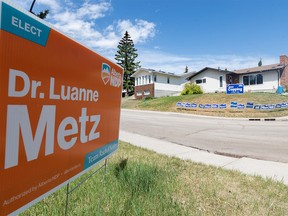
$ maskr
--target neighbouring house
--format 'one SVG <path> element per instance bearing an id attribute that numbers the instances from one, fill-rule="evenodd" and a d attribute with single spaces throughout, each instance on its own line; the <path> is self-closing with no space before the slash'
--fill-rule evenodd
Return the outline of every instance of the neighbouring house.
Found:
<path id="1" fill-rule="evenodd" d="M 187 78 L 191 83 L 195 83 L 201 86 L 204 92 L 206 93 L 225 92 L 227 84 L 233 84 L 244 83 L 244 91 L 249 92 L 276 92 L 279 86 L 288 86 L 288 57 L 285 55 L 281 55 L 279 63 L 251 68 L 242 69 L 238 70 L 230 71 L 226 69 L 224 70 L 207 67 L 204 68 L 198 72 L 191 75 Z"/>
<path id="2" fill-rule="evenodd" d="M 193 72 L 188 72 L 178 75 L 170 72 L 158 71 L 151 69 L 140 68 L 131 76 L 135 78 L 135 85 L 134 90 L 136 99 L 141 99 L 145 97 L 159 97 L 166 96 L 179 95 L 183 89 L 186 82 L 188 82 L 187 78 L 192 75 Z"/>

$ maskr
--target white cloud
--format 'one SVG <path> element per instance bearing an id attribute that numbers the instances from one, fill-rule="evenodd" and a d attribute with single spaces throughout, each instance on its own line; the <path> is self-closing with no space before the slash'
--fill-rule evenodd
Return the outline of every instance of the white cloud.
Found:
<path id="1" fill-rule="evenodd" d="M 146 42 L 145 41 L 149 38 L 155 37 L 155 24 L 147 21 L 141 20 L 136 20 L 134 24 L 130 20 L 120 21 L 115 22 L 104 29 L 99 29 L 95 28 L 94 20 L 104 16 L 104 12 L 108 11 L 109 9 L 107 4 L 103 5 L 104 4 L 98 5 L 90 6 L 90 11 L 86 11 L 87 5 L 86 2 L 83 6 L 76 11 L 70 11 L 66 9 L 66 11 L 59 14 L 55 14 L 52 18 L 52 24 L 54 21 L 54 26 L 78 41 L 96 50 L 100 49 L 103 50 L 116 49 L 118 43 L 123 36 L 126 30 L 130 35 L 133 40 L 134 44 Z"/>
<path id="2" fill-rule="evenodd" d="M 78 7 L 70 0 L 66 0 L 66 5 L 68 1 L 69 7 L 64 7 L 62 3 L 62 11 L 54 14 L 51 10 L 51 22 L 62 31 L 78 41 L 82 42 L 89 47 L 98 51 L 113 59 L 114 57 L 115 50 L 119 41 L 123 36 L 126 30 L 128 31 L 135 44 L 143 43 L 156 36 L 156 24 L 142 19 L 130 20 L 125 19 L 119 20 L 115 20 L 102 30 L 96 27 L 95 22 L 101 18 L 103 19 L 108 13 L 112 11 L 112 6 L 110 2 L 106 1 L 100 1 L 97 3 L 93 3 L 86 1 Z M 257 66 L 259 60 L 259 56 L 220 55 L 180 56 L 159 51 L 159 47 L 151 51 L 146 51 L 138 50 L 139 54 L 138 60 L 141 60 L 141 66 L 160 70 L 158 69 L 178 73 L 182 73 L 187 65 L 190 71 L 197 71 L 205 67 L 211 67 L 232 70 Z M 269 56 L 263 57 L 263 64 L 270 64 L 278 62 L 277 58 Z M 60 5 L 56 0 L 49 1 L 48 7 L 59 9 Z M 45 0 L 39 0 L 39 2 L 44 4 Z"/>
<path id="3" fill-rule="evenodd" d="M 104 17 L 106 12 L 111 8 L 111 4 L 108 2 L 102 2 L 98 4 L 91 4 L 86 2 L 86 3 L 83 4 L 82 7 L 77 10 L 77 15 L 79 18 L 96 19 L 103 17 Z"/>
<path id="4" fill-rule="evenodd" d="M 259 56 L 253 56 L 231 55 L 202 55 L 182 56 L 178 56 L 173 54 L 156 51 L 146 51 L 142 52 L 139 52 L 139 59 L 141 62 L 141 67 L 148 68 L 170 72 L 175 72 L 173 73 L 179 74 L 184 72 L 186 66 L 188 66 L 189 71 L 198 71 L 206 67 L 218 68 L 232 70 L 244 68 L 254 67 L 258 66 Z M 279 58 L 272 56 L 262 56 L 263 65 L 273 64 L 279 62 Z"/>
<path id="5" fill-rule="evenodd" d="M 50 11 L 57 12 L 61 9 L 61 5 L 60 7 L 59 1 L 55 0 L 48 0 L 50 1 L 44 0 L 37 0 L 36 4 L 37 2 L 37 4 L 41 4 L 48 7 L 49 9 L 50 7 Z"/>
<path id="6" fill-rule="evenodd" d="M 23 0 L 21 1 L 17 0 L 19 1 L 15 0 L 10 1 L 16 6 L 22 8 L 27 9 L 25 10 L 29 10 L 32 2 L 31 0 Z"/>
<path id="7" fill-rule="evenodd" d="M 156 25 L 154 23 L 143 20 L 138 20 L 136 19 L 134 24 L 129 20 L 119 20 L 117 26 L 122 35 L 127 31 L 128 31 L 131 36 L 131 37 L 135 44 L 138 43 L 142 43 L 146 41 L 147 39 L 152 38 L 155 36 L 155 29 Z"/>
<path id="8" fill-rule="evenodd" d="M 147 40 L 154 37 L 156 26 L 153 22 L 149 22 L 145 20 L 111 20 L 112 23 L 105 27 L 100 28 L 98 23 L 100 18 L 103 19 L 113 10 L 111 1 L 107 0 L 90 1 L 88 0 L 82 1 L 62 0 L 37 0 L 37 7 L 41 9 L 44 8 L 50 11 L 46 20 L 49 22 L 62 32 L 79 42 L 97 51 L 110 52 L 111 49 L 116 49 L 118 43 L 126 31 L 128 31 L 135 44 L 139 43 L 143 43 Z M 30 0 L 12 0 L 12 1 L 28 10 L 31 4 Z"/>
<path id="9" fill-rule="evenodd" d="M 144 20 L 137 20 L 133 23 L 132 21 L 128 20 L 123 20 L 115 21 L 103 29 L 96 28 L 95 24 L 95 20 L 105 17 L 106 13 L 112 10 L 112 6 L 110 2 L 91 3 L 85 2 L 76 10 L 70 9 L 74 7 L 65 8 L 65 11 L 53 15 L 50 21 L 59 29 L 66 34 L 78 41 L 84 44 L 93 49 L 97 50 L 106 51 L 112 49 L 116 49 L 118 43 L 123 36 L 126 30 L 128 31 L 135 44 L 139 43 L 144 42 L 149 38 L 155 37 L 155 24 Z"/>
<path id="10" fill-rule="evenodd" d="M 117 20 L 113 20 L 103 28 L 99 28 L 100 19 L 104 19 L 113 12 L 111 1 L 107 0 L 91 1 L 87 0 L 83 1 L 69 0 L 37 0 L 35 6 L 41 9 L 46 8 L 50 10 L 47 21 L 74 39 L 99 52 L 109 58 L 114 59 L 115 50 L 119 41 L 123 36 L 126 30 L 128 31 L 135 44 L 144 43 L 148 40 L 156 37 L 156 25 L 155 23 L 140 19 L 131 20 L 125 19 Z M 138 49 L 139 56 L 137 60 L 141 61 L 141 66 L 144 67 L 178 73 L 183 73 L 187 65 L 190 71 L 197 71 L 207 66 L 217 68 L 232 70 L 257 66 L 260 57 L 262 57 L 263 66 L 264 65 L 280 62 L 278 57 L 266 56 L 261 55 L 257 56 L 225 55 L 188 55 L 184 56 L 161 52 L 159 47 L 155 46 L 153 50 L 148 51 Z M 17 5 L 29 10 L 32 0 L 11 0 Z"/>

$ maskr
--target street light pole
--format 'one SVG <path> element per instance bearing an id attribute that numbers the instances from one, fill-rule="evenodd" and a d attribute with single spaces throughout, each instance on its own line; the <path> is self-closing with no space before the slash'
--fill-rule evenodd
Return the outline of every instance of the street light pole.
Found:
<path id="1" fill-rule="evenodd" d="M 29 11 L 34 14 L 32 11 L 35 3 L 36 1 L 37 0 L 33 0 L 33 2 L 32 3 Z"/>

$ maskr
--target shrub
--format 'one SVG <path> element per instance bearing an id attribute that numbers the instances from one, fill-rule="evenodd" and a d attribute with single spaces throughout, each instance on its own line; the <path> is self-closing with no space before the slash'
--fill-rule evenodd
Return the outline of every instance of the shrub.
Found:
<path id="1" fill-rule="evenodd" d="M 151 96 L 147 96 L 145 97 L 144 98 L 145 102 L 147 100 L 151 100 L 155 98 Z"/>
<path id="2" fill-rule="evenodd" d="M 183 91 L 182 90 L 181 95 L 186 95 L 199 94 L 203 94 L 203 90 L 202 90 L 201 86 L 198 85 L 193 83 L 191 84 L 192 83 L 188 83 L 186 84 L 185 85 Z"/>

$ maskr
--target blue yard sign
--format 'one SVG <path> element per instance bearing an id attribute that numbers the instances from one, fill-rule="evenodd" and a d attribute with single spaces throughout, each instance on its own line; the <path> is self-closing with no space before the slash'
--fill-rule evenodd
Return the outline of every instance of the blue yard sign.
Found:
<path id="1" fill-rule="evenodd" d="M 238 102 L 230 102 L 230 108 L 237 108 L 238 104 Z"/>
<path id="2" fill-rule="evenodd" d="M 197 108 L 197 104 L 196 103 L 192 103 L 191 106 L 191 108 Z"/>
<path id="3" fill-rule="evenodd" d="M 244 92 L 244 84 L 231 84 L 227 85 L 226 89 L 226 93 L 229 94 L 243 94 Z"/>
<path id="4" fill-rule="evenodd" d="M 254 105 L 254 102 L 247 102 L 246 107 L 248 109 L 253 109 Z"/>
<path id="5" fill-rule="evenodd" d="M 205 104 L 204 108 L 206 109 L 210 109 L 211 108 L 211 104 Z"/>
<path id="6" fill-rule="evenodd" d="M 227 105 L 226 107 L 226 104 L 220 104 L 219 107 L 221 109 L 226 109 Z"/>
<path id="7" fill-rule="evenodd" d="M 269 105 L 263 104 L 265 105 L 261 105 L 261 110 L 269 110 Z"/>
<path id="8" fill-rule="evenodd" d="M 237 109 L 244 109 L 245 107 L 245 105 L 243 104 L 238 104 Z"/>
<path id="9" fill-rule="evenodd" d="M 185 106 L 185 108 L 190 108 L 191 106 L 191 104 L 190 103 L 186 103 Z"/>
<path id="10" fill-rule="evenodd" d="M 178 107 L 182 107 L 182 103 L 181 102 L 177 102 L 176 105 Z"/>

